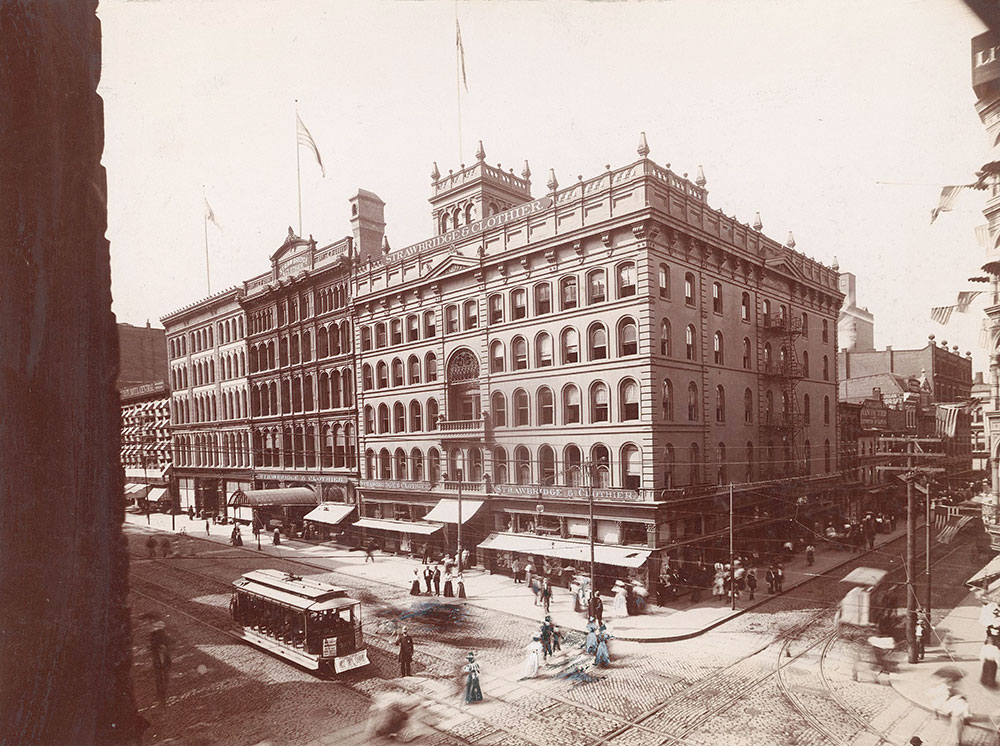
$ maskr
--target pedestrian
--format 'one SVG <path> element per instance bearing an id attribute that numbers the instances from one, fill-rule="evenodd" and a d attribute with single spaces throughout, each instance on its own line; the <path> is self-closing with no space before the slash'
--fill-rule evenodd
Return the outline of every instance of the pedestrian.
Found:
<path id="1" fill-rule="evenodd" d="M 157 545 L 157 541 L 154 535 L 150 534 L 147 539 L 145 543 L 147 549 L 148 557 L 154 559 Z"/>
<path id="2" fill-rule="evenodd" d="M 540 638 L 541 638 L 543 654 L 543 658 L 546 659 L 552 654 L 552 633 L 553 627 L 550 616 L 546 616 L 541 626 Z"/>
<path id="3" fill-rule="evenodd" d="M 985 688 L 994 689 L 997 685 L 996 680 L 997 668 L 1000 661 L 1000 648 L 996 645 L 1000 639 L 1000 627 L 991 626 L 987 628 L 987 636 L 980 650 L 980 659 L 982 663 L 980 682 Z"/>
<path id="4" fill-rule="evenodd" d="M 586 626 L 587 635 L 584 644 L 585 653 L 589 655 L 595 655 L 597 650 L 597 631 L 598 627 L 594 619 L 595 618 L 590 618 Z"/>
<path id="5" fill-rule="evenodd" d="M 443 597 L 450 598 L 454 597 L 453 580 L 452 572 L 450 567 L 446 567 L 444 579 L 444 588 Z"/>
<path id="6" fill-rule="evenodd" d="M 400 677 L 406 677 L 411 675 L 411 665 L 414 648 L 414 643 L 412 638 L 409 634 L 406 626 L 403 626 L 400 631 L 399 640 L 398 640 L 400 648 L 399 652 L 400 672 Z"/>
<path id="7" fill-rule="evenodd" d="M 467 597 L 463 576 L 461 572 L 459 572 L 456 577 L 457 597 L 461 599 L 466 599 Z"/>
<path id="8" fill-rule="evenodd" d="M 635 613 L 638 614 L 642 614 L 646 606 L 648 591 L 640 580 L 636 580 L 633 585 L 633 590 Z"/>
<path id="9" fill-rule="evenodd" d="M 441 569 L 440 565 L 435 566 L 433 575 L 434 593 L 435 596 L 440 596 L 441 574 Z"/>
<path id="10" fill-rule="evenodd" d="M 424 578 L 428 595 L 432 595 L 433 570 L 430 565 L 427 565 L 424 570 L 423 573 Z"/>
<path id="11" fill-rule="evenodd" d="M 410 591 L 410 595 L 416 596 L 420 595 L 420 572 L 419 567 L 415 567 L 413 572 L 414 576 L 411 585 Z"/>
<path id="12" fill-rule="evenodd" d="M 524 579 L 526 584 L 531 585 L 532 583 L 532 576 L 533 568 L 530 562 L 526 562 L 524 568 Z"/>
<path id="13" fill-rule="evenodd" d="M 186 527 L 182 526 L 180 530 L 180 535 L 183 539 L 184 543 L 183 553 L 192 556 L 193 554 L 193 543 L 191 537 L 187 534 Z"/>
<path id="14" fill-rule="evenodd" d="M 815 559 L 815 546 L 811 543 L 805 548 L 807 563 L 808 566 L 813 566 Z"/>
<path id="15" fill-rule="evenodd" d="M 469 549 L 465 548 L 461 550 L 460 559 L 460 568 L 468 568 L 469 565 L 470 553 Z"/>
<path id="16" fill-rule="evenodd" d="M 552 650 L 553 656 L 557 651 L 561 651 L 561 632 L 559 628 L 553 622 L 552 629 Z"/>
<path id="17" fill-rule="evenodd" d="M 374 540 L 370 539 L 365 546 L 365 554 L 366 552 L 365 563 L 369 562 L 370 560 L 373 564 L 375 561 L 373 553 L 375 548 Z"/>
<path id="18" fill-rule="evenodd" d="M 210 521 L 208 517 L 206 517 L 205 520 L 205 528 L 206 536 L 210 536 Z"/>
<path id="19" fill-rule="evenodd" d="M 515 558 L 512 562 L 511 565 L 514 583 L 521 583 L 520 576 L 521 565 L 519 560 Z"/>
<path id="20" fill-rule="evenodd" d="M 915 633 L 918 660 L 923 660 L 925 656 L 925 652 L 928 635 L 928 625 L 924 618 L 920 617 L 916 622 Z"/>
<path id="21" fill-rule="evenodd" d="M 608 643 L 611 637 L 607 630 L 606 626 L 602 624 L 599 628 L 597 635 L 597 649 L 595 655 L 595 666 L 600 667 L 607 667 L 610 663 L 610 657 Z"/>
<path id="22" fill-rule="evenodd" d="M 421 548 L 422 560 L 422 564 L 426 565 L 429 561 L 429 544 L 426 542 L 424 542 Z"/>
<path id="23" fill-rule="evenodd" d="M 529 586 L 534 596 L 534 605 L 537 606 L 539 605 L 541 601 L 540 597 L 541 585 L 540 579 L 536 576 L 529 582 Z"/>
<path id="24" fill-rule="evenodd" d="M 454 565 L 454 561 L 451 555 L 447 554 L 444 559 L 444 571 L 446 575 L 451 573 L 452 568 Z"/>
<path id="25" fill-rule="evenodd" d="M 592 607 L 591 616 L 597 621 L 598 625 L 603 624 L 603 614 L 604 606 L 603 601 L 600 596 L 595 590 L 592 593 L 591 605 Z"/>
<path id="26" fill-rule="evenodd" d="M 748 600 L 753 601 L 758 583 L 756 572 L 756 570 L 752 569 L 746 574 L 746 587 L 748 591 Z"/>
<path id="27" fill-rule="evenodd" d="M 526 648 L 527 653 L 523 665 L 520 679 L 536 678 L 538 672 L 541 660 L 542 650 L 542 645 L 539 634 L 532 637 L 532 641 Z"/>
<path id="28" fill-rule="evenodd" d="M 163 536 L 160 541 L 161 554 L 164 559 L 169 556 L 171 552 L 171 540 L 169 537 Z"/>
<path id="29" fill-rule="evenodd" d="M 615 617 L 624 618 L 627 614 L 627 598 L 626 589 L 624 584 L 620 579 L 615 581 L 614 588 L 615 597 L 612 610 Z"/>
<path id="30" fill-rule="evenodd" d="M 775 594 L 776 580 L 776 571 L 773 564 L 768 567 L 765 575 L 765 579 L 768 586 L 768 594 Z"/>
<path id="31" fill-rule="evenodd" d="M 468 674 L 465 689 L 465 703 L 472 703 L 482 701 L 483 697 L 479 679 L 480 667 L 476 661 L 474 653 L 470 652 L 467 656 L 468 663 L 462 670 Z"/>
<path id="32" fill-rule="evenodd" d="M 542 604 L 545 612 L 548 613 L 550 609 L 550 605 L 552 596 L 552 589 L 547 578 L 542 580 L 542 587 L 540 593 L 542 600 Z"/>
<path id="33" fill-rule="evenodd" d="M 193 521 L 195 517 L 195 512 L 193 506 L 189 506 L 188 511 L 189 521 Z"/>
<path id="34" fill-rule="evenodd" d="M 777 593 L 782 593 L 783 591 L 784 574 L 783 567 L 779 564 L 776 569 L 775 574 L 775 585 Z"/>
<path id="35" fill-rule="evenodd" d="M 944 712 L 949 718 L 950 729 L 952 736 L 951 746 L 960 746 L 962 742 L 962 734 L 965 723 L 971 715 L 968 703 L 963 694 L 957 692 L 953 692 L 945 704 Z"/>
<path id="36" fill-rule="evenodd" d="M 275 546 L 280 545 L 281 539 L 280 528 L 276 527 L 273 532 L 272 541 Z"/>
<path id="37" fill-rule="evenodd" d="M 154 673 L 156 690 L 161 706 L 166 706 L 167 686 L 169 675 L 169 670 L 171 663 L 170 642 L 166 633 L 165 624 L 161 621 L 155 621 L 152 626 L 149 641 L 149 646 Z"/>
<path id="38" fill-rule="evenodd" d="M 888 518 L 889 524 L 889 528 L 890 532 L 894 532 L 896 529 L 896 516 L 895 512 L 890 512 Z"/>

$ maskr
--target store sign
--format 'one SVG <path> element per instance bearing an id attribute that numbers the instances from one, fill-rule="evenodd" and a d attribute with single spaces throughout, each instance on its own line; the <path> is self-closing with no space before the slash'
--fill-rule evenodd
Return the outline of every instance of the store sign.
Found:
<path id="1" fill-rule="evenodd" d="M 592 492 L 593 500 L 634 501 L 641 501 L 641 495 L 634 490 L 615 488 L 599 488 L 556 486 L 519 485 L 497 484 L 494 489 L 497 493 L 510 496 L 564 498 L 579 499 L 589 499 Z"/>
<path id="2" fill-rule="evenodd" d="M 455 242 L 459 240 L 476 236 L 482 233 L 505 225 L 511 222 L 542 212 L 552 206 L 553 201 L 551 196 L 547 196 L 540 199 L 519 206 L 512 209 L 469 224 L 403 249 L 388 254 L 382 259 L 386 263 L 393 263 Z"/>
<path id="3" fill-rule="evenodd" d="M 352 654 L 334 659 L 334 669 L 336 673 L 340 673 L 370 664 L 367 655 L 367 650 L 362 650 Z"/>
<path id="4" fill-rule="evenodd" d="M 404 481 L 382 480 L 360 480 L 357 485 L 363 489 L 390 490 L 431 490 L 431 483 L 423 481 Z"/>
<path id="5" fill-rule="evenodd" d="M 304 472 L 296 473 L 260 472 L 254 472 L 253 478 L 260 480 L 272 480 L 279 479 L 320 483 L 339 484 L 346 485 L 351 481 L 346 477 L 334 475 L 312 474 Z"/>
<path id="6" fill-rule="evenodd" d="M 120 399 L 129 399 L 152 394 L 166 392 L 167 388 L 166 383 L 161 381 L 161 382 L 148 383 L 137 386 L 127 387 L 121 388 L 120 395 Z"/>
<path id="7" fill-rule="evenodd" d="M 335 657 L 337 650 L 337 643 L 338 637 L 328 637 L 323 639 L 322 657 Z"/>
<path id="8" fill-rule="evenodd" d="M 293 274 L 297 271 L 303 269 L 308 269 L 310 266 L 310 257 L 308 253 L 301 253 L 279 263 L 277 273 L 279 277 L 285 277 Z"/>
<path id="9" fill-rule="evenodd" d="M 871 402 L 867 401 L 861 406 L 860 417 L 860 426 L 864 429 L 878 429 L 883 430 L 887 428 L 888 422 L 888 408 L 880 402 Z"/>

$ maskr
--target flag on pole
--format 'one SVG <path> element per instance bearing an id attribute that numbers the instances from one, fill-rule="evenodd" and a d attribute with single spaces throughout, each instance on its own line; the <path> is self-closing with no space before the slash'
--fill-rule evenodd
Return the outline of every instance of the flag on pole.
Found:
<path id="1" fill-rule="evenodd" d="M 958 313 L 964 313 L 968 311 L 974 299 L 982 294 L 982 291 L 976 291 L 962 291 L 958 293 L 955 309 Z"/>
<path id="2" fill-rule="evenodd" d="M 987 224 L 982 224 L 975 227 L 975 233 L 977 244 L 982 251 L 989 255 L 994 248 L 989 225 Z"/>
<path id="3" fill-rule="evenodd" d="M 952 185 L 943 187 L 941 193 L 938 206 L 931 211 L 931 223 L 933 223 L 941 212 L 952 210 L 957 197 L 961 190 L 965 189 L 968 185 Z"/>
<path id="4" fill-rule="evenodd" d="M 299 146 L 303 145 L 312 151 L 321 169 L 322 176 L 325 178 L 325 170 L 319 150 L 313 138 L 296 111 L 297 129 L 297 141 Z"/>
<path id="5" fill-rule="evenodd" d="M 222 230 L 221 226 L 217 220 L 214 211 L 208 202 L 207 197 L 204 198 L 205 206 L 205 219 L 210 222 L 212 222 L 221 232 Z"/>
<path id="6" fill-rule="evenodd" d="M 946 325 L 950 319 L 954 306 L 945 306 L 941 307 L 935 307 L 931 308 L 931 319 L 939 324 Z"/>
<path id="7" fill-rule="evenodd" d="M 466 92 L 468 93 L 468 89 L 466 75 L 464 59 L 464 49 L 462 41 L 460 25 L 457 16 L 456 19 L 456 47 L 460 68 L 462 82 Z"/>

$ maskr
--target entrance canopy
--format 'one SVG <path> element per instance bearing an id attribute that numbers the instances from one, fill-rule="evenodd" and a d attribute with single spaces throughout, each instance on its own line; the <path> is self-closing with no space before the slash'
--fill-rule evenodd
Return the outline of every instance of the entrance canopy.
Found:
<path id="1" fill-rule="evenodd" d="M 458 500 L 450 499 L 442 499 L 423 519 L 427 521 L 435 521 L 443 523 L 458 524 Z M 462 522 L 463 524 L 470 520 L 483 505 L 483 501 L 479 500 L 468 500 L 462 499 Z"/>
<path id="2" fill-rule="evenodd" d="M 329 525 L 337 525 L 343 521 L 355 508 L 354 504 L 334 503 L 322 503 L 304 516 L 302 520 L 318 522 Z"/>
<path id="3" fill-rule="evenodd" d="M 590 562 L 590 543 L 551 539 L 529 535 L 506 533 L 492 534 L 486 541 L 480 544 L 478 548 L 534 554 L 576 562 Z M 623 546 L 599 544 L 594 544 L 595 563 L 622 567 L 637 568 L 644 564 L 652 550 Z"/>
<path id="4" fill-rule="evenodd" d="M 166 488 L 151 488 L 146 498 L 151 502 L 158 502 L 165 497 L 167 492 Z"/>
<path id="5" fill-rule="evenodd" d="M 383 519 L 363 518 L 353 524 L 355 527 L 362 528 L 386 530 L 401 533 L 429 535 L 440 530 L 442 526 L 422 523 Z"/>
<path id="6" fill-rule="evenodd" d="M 292 506 L 305 506 L 317 504 L 316 493 L 309 487 L 293 487 L 264 490 L 238 490 L 230 496 L 229 505 L 236 507 Z"/>

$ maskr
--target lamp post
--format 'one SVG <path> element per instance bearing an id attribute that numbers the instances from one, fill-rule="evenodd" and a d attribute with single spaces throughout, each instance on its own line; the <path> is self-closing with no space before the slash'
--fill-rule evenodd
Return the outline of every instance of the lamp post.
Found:
<path id="1" fill-rule="evenodd" d="M 587 479 L 588 491 L 589 520 L 588 529 L 590 549 L 590 583 L 591 599 L 595 598 L 596 591 L 595 578 L 595 535 L 593 489 L 594 475 L 593 461 L 586 461 L 585 466 Z"/>
<path id="2" fill-rule="evenodd" d="M 463 470 L 456 470 L 458 488 L 457 511 L 457 548 L 456 553 L 458 574 L 462 573 L 462 488 Z"/>
<path id="3" fill-rule="evenodd" d="M 732 610 L 736 609 L 735 577 L 734 556 L 734 515 L 733 496 L 734 490 L 732 481 L 729 486 L 729 552 L 730 584 L 731 606 Z"/>

